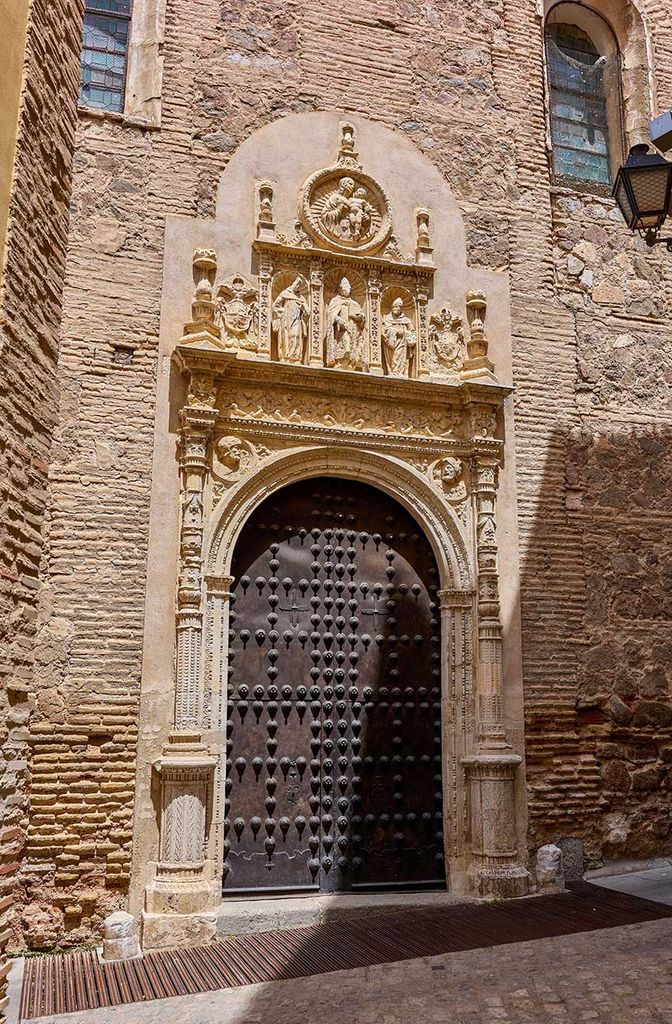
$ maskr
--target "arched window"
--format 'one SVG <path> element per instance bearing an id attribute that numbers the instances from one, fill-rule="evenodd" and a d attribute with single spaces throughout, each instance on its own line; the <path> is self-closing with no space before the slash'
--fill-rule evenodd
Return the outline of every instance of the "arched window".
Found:
<path id="1" fill-rule="evenodd" d="M 554 178 L 570 185 L 582 183 L 603 189 L 609 186 L 623 157 L 623 142 L 619 53 L 615 36 L 605 21 L 598 14 L 578 3 L 560 2 L 552 8 L 547 18 L 545 35 L 550 105 L 550 120 Z"/>

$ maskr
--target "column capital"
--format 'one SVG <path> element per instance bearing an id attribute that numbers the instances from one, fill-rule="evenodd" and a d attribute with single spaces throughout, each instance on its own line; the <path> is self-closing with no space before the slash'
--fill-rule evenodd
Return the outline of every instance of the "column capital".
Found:
<path id="1" fill-rule="evenodd" d="M 459 609 L 472 610 L 475 596 L 475 590 L 471 589 L 448 588 L 437 591 L 441 609 Z"/>

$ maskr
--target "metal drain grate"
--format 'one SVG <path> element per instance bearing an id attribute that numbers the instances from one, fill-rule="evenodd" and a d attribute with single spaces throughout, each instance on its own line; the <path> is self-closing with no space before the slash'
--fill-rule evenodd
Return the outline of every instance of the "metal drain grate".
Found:
<path id="1" fill-rule="evenodd" d="M 21 1020 L 257 983 L 295 978 L 427 956 L 619 926 L 672 917 L 671 907 L 584 883 L 574 883 L 568 893 L 496 904 L 470 905 L 353 916 L 353 920 L 285 931 L 254 933 L 200 947 L 149 953 L 141 960 L 101 964 L 93 951 L 30 958 L 26 963 L 20 1011 Z"/>

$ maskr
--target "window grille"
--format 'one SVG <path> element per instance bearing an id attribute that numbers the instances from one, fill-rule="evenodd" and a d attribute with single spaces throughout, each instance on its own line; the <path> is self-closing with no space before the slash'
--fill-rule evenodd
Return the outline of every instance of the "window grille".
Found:
<path id="1" fill-rule="evenodd" d="M 614 167 L 621 157 L 621 130 L 620 75 L 617 49 L 614 41 L 600 49 L 585 29 L 566 20 L 574 4 L 560 4 L 561 12 L 556 20 L 549 19 L 546 29 L 546 47 L 549 83 L 551 139 L 553 154 L 553 168 L 555 179 L 585 182 L 602 188 L 609 187 Z M 604 36 L 611 31 L 603 24 L 600 34 Z"/>
<path id="2" fill-rule="evenodd" d="M 86 0 L 85 5 L 80 91 L 80 105 L 87 107 L 119 112 L 123 111 L 132 0 Z"/>

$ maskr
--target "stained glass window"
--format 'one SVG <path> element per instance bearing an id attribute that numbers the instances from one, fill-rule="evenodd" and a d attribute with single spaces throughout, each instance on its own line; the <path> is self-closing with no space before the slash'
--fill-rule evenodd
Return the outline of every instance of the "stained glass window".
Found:
<path id="1" fill-rule="evenodd" d="M 82 106 L 121 112 L 123 108 L 132 0 L 86 0 L 85 5 L 80 91 L 80 102 Z"/>
<path id="2" fill-rule="evenodd" d="M 581 8 L 575 20 L 571 17 L 576 4 L 561 3 L 553 11 L 546 28 L 546 47 L 549 83 L 551 135 L 554 177 L 608 188 L 621 155 L 620 94 L 620 77 L 617 47 L 607 23 L 591 24 L 591 18 L 597 23 L 598 18 Z"/>

